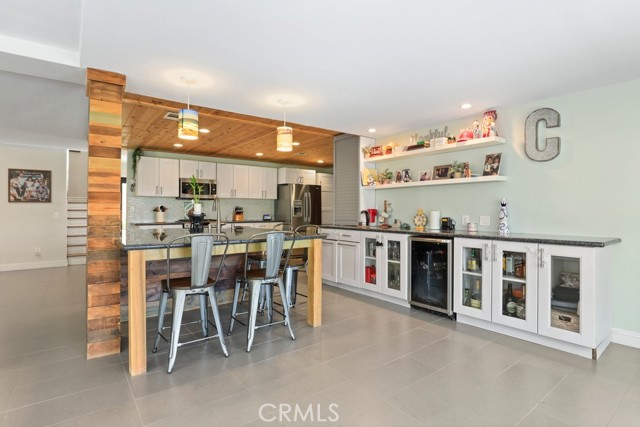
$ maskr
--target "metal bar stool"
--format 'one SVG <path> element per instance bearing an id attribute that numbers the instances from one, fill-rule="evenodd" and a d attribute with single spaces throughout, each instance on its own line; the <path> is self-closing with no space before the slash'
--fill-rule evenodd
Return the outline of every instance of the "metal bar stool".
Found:
<path id="1" fill-rule="evenodd" d="M 162 293 L 159 306 L 157 336 L 154 345 L 153 352 L 156 352 L 161 338 L 170 343 L 168 368 L 167 372 L 171 373 L 176 359 L 178 347 L 191 343 L 218 337 L 224 354 L 228 357 L 228 352 L 225 346 L 218 306 L 214 288 L 220 277 L 229 245 L 229 239 L 224 234 L 189 234 L 172 239 L 167 245 L 166 279 L 162 280 Z M 198 295 L 200 302 L 200 311 L 201 317 L 199 322 L 190 322 L 201 324 L 203 337 L 185 342 L 179 342 L 180 331 L 186 296 L 189 295 Z M 171 278 L 171 246 L 180 241 L 190 241 L 191 249 L 191 269 L 189 277 Z M 170 341 L 162 333 L 164 329 L 164 318 L 169 294 L 173 301 L 173 315 Z M 215 279 L 209 277 L 214 243 L 224 247 L 222 255 L 218 256 L 218 260 Z M 214 324 L 208 320 L 207 296 L 209 297 L 214 319 Z M 208 326 L 210 323 L 219 332 L 214 336 L 209 336 Z"/>
<path id="2" fill-rule="evenodd" d="M 301 271 L 307 272 L 309 248 L 302 248 L 300 249 L 293 250 L 286 268 L 284 276 L 287 283 L 287 288 L 290 292 L 289 296 L 289 300 L 291 307 L 295 307 L 297 296 L 307 297 L 307 295 L 297 292 L 297 286 L 298 272 Z M 319 234 L 319 226 L 315 225 L 300 225 L 295 230 L 296 235 L 315 235 Z"/>
<path id="3" fill-rule="evenodd" d="M 273 231 L 253 235 L 246 243 L 244 274 L 242 278 L 237 280 L 235 287 L 230 324 L 228 334 L 231 335 L 235 321 L 247 327 L 247 353 L 251 350 L 255 330 L 262 327 L 280 323 L 284 323 L 288 327 L 291 338 L 295 339 L 290 320 L 288 299 L 289 291 L 284 282 L 282 264 L 285 269 L 292 249 L 284 249 L 285 238 L 291 241 L 291 248 L 295 243 L 296 236 L 294 232 L 282 231 Z M 265 268 L 255 269 L 249 269 L 249 257 L 252 244 L 266 242 L 266 255 Z M 274 322 L 272 316 L 272 295 L 274 286 L 279 286 L 282 302 L 283 312 L 277 312 L 283 316 L 283 320 Z M 256 326 L 256 319 L 260 302 L 261 290 L 265 286 L 266 304 L 269 311 L 269 318 L 267 323 Z M 240 296 L 240 286 L 248 287 L 250 294 L 250 305 L 247 312 L 237 312 Z M 246 324 L 237 317 L 244 314 L 248 314 L 248 320 Z"/>

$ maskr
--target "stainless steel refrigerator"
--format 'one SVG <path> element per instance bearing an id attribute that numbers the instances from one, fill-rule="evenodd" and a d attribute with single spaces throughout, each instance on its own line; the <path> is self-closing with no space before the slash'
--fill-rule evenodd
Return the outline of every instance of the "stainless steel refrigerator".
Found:
<path id="1" fill-rule="evenodd" d="M 278 198 L 276 201 L 275 220 L 291 224 L 294 229 L 299 226 L 308 224 L 317 225 L 321 225 L 321 186 L 317 185 L 289 184 L 280 184 L 278 187 Z"/>

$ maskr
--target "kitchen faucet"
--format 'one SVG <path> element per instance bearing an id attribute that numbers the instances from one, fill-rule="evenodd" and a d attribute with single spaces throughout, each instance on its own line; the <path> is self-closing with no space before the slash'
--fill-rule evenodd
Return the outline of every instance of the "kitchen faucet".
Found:
<path id="1" fill-rule="evenodd" d="M 221 228 L 223 224 L 222 225 L 220 214 L 220 199 L 216 196 L 218 195 L 214 195 L 213 198 L 213 207 L 216 213 L 216 232 L 217 234 L 221 234 L 222 232 Z"/>

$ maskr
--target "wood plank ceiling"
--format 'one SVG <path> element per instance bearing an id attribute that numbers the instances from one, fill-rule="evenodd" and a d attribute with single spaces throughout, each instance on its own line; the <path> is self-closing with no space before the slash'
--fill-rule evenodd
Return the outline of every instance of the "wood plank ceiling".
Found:
<path id="1" fill-rule="evenodd" d="M 304 166 L 325 167 L 333 167 L 333 138 L 341 132 L 290 123 L 286 123 L 294 129 L 294 141 L 300 142 L 300 146 L 294 146 L 293 152 L 277 152 L 276 147 L 276 128 L 282 125 L 281 121 L 257 117 L 204 107 L 190 106 L 199 113 L 199 127 L 211 130 L 208 134 L 201 133 L 196 141 L 180 140 L 177 135 L 177 121 L 164 118 L 167 112 L 177 113 L 179 109 L 186 108 L 186 104 L 135 94 L 125 93 L 123 101 L 123 121 L 122 134 L 123 148 L 134 149 L 140 147 L 147 150 L 216 157 L 280 163 Z M 180 149 L 172 145 L 178 142 L 184 144 Z M 260 157 L 256 156 L 257 151 L 265 154 Z M 323 160 L 324 164 L 318 164 L 317 160 Z"/>

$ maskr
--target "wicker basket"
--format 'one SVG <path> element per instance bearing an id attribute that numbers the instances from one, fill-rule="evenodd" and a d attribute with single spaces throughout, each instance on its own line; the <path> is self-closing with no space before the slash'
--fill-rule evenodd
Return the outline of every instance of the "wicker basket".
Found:
<path id="1" fill-rule="evenodd" d="M 579 315 L 575 313 L 567 312 L 551 309 L 551 325 L 552 327 L 569 331 L 579 333 L 580 331 L 580 319 Z"/>

